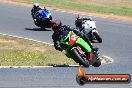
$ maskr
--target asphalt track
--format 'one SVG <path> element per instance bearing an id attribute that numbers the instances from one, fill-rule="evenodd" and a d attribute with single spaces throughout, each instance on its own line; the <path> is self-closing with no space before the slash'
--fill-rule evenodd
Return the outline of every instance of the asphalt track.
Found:
<path id="1" fill-rule="evenodd" d="M 99 31 L 99 32 L 103 39 L 103 43 L 101 44 L 94 44 L 100 48 L 100 53 L 111 57 L 114 59 L 114 62 L 110 64 L 103 65 L 98 68 L 91 67 L 87 69 L 87 73 L 92 73 L 97 74 L 99 73 L 104 74 L 102 73 L 114 74 L 119 73 L 128 74 L 132 75 L 132 45 L 132 22 L 130 22 L 119 20 L 110 20 L 97 17 L 93 17 L 96 21 L 97 27 Z M 75 76 L 77 72 L 77 68 L 75 67 L 58 67 L 54 68 L 0 68 L 0 88 L 76 88 L 80 87 L 75 80 Z M 51 31 L 43 31 L 39 30 L 36 26 L 34 26 L 30 13 L 30 8 L 16 5 L 4 4 L 0 3 L 0 33 L 8 34 L 17 36 L 24 37 L 41 41 L 52 43 L 52 41 L 51 36 L 53 32 Z M 53 16 L 53 18 L 60 19 L 61 19 L 64 24 L 70 25 L 74 27 L 74 21 L 76 16 L 77 15 L 68 13 L 56 11 L 51 11 Z M 132 87 L 132 83 L 128 84 L 89 84 L 82 86 L 81 87 L 84 88 L 106 88 L 104 87 L 111 88 L 130 88 Z M 46 30 L 50 30 L 52 29 L 48 29 Z"/>

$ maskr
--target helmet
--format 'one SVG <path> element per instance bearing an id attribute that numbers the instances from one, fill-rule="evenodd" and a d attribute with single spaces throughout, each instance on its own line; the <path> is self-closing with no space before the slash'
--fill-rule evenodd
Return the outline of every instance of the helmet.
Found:
<path id="1" fill-rule="evenodd" d="M 53 20 L 51 23 L 52 30 L 55 32 L 59 32 L 58 33 L 62 31 L 62 25 L 61 21 Z"/>
<path id="2" fill-rule="evenodd" d="M 75 18 L 78 20 L 81 20 L 82 18 L 83 17 L 79 15 Z"/>
<path id="3" fill-rule="evenodd" d="M 33 7 L 35 8 L 39 8 L 39 4 L 38 3 L 34 3 Z"/>

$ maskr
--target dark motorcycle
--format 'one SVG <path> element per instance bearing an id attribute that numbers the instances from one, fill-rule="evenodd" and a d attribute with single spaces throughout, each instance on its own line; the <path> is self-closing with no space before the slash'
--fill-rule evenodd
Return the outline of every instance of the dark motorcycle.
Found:
<path id="1" fill-rule="evenodd" d="M 47 28 L 51 28 L 51 24 L 52 18 L 50 11 L 46 9 L 43 9 L 38 11 L 34 14 L 36 19 L 34 19 L 34 21 L 35 25 L 42 28 L 43 29 Z"/>

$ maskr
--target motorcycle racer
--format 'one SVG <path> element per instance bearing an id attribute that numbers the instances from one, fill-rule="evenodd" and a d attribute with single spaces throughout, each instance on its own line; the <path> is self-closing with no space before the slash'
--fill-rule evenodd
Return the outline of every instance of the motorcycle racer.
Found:
<path id="1" fill-rule="evenodd" d="M 40 10 L 42 10 L 39 6 L 39 4 L 38 3 L 34 3 L 33 6 L 33 8 L 31 10 L 31 14 L 34 20 L 36 18 L 35 15 L 36 12 Z"/>
<path id="2" fill-rule="evenodd" d="M 33 8 L 31 10 L 31 14 L 35 24 L 36 25 L 40 26 L 39 25 L 39 21 L 40 21 L 38 17 L 36 16 L 36 12 L 40 10 L 42 10 L 39 6 L 39 4 L 38 3 L 34 3 L 33 6 Z"/>
<path id="3" fill-rule="evenodd" d="M 45 28 L 51 28 L 51 26 L 52 16 L 50 11 L 44 7 L 45 8 L 40 8 L 39 4 L 37 3 L 36 2 L 33 6 L 32 11 L 31 9 L 31 14 L 35 25 L 39 27 L 40 27 L 40 28 L 45 30 Z"/>
<path id="4" fill-rule="evenodd" d="M 98 50 L 98 48 L 93 47 L 91 43 L 90 44 L 88 36 L 83 33 L 82 33 L 76 29 L 66 25 L 62 25 L 61 21 L 55 21 L 57 20 L 53 21 L 52 21 L 51 25 L 52 29 L 54 32 L 52 36 L 53 42 L 54 42 L 54 46 L 56 50 L 63 51 L 63 48 L 61 47 L 59 42 L 61 38 L 61 33 L 64 31 L 72 31 L 85 40 L 89 45 L 92 50 L 97 52 Z"/>
<path id="5" fill-rule="evenodd" d="M 86 18 L 87 17 L 82 17 L 78 15 L 78 16 L 75 21 L 76 30 L 77 28 L 80 32 L 84 33 L 84 34 L 89 36 L 89 39 L 91 43 L 95 43 L 95 41 L 96 39 L 96 42 L 101 43 L 102 43 L 102 39 L 99 34 L 97 30 L 96 29 L 96 25 L 94 20 L 90 17 Z"/>
<path id="6" fill-rule="evenodd" d="M 78 16 L 75 21 L 76 28 L 81 31 L 85 28 L 87 28 L 85 24 L 84 25 L 84 21 L 88 20 L 92 21 L 92 18 L 91 17 L 87 18 L 86 17 L 82 17 L 78 15 Z M 96 26 L 95 27 L 96 29 Z"/>
<path id="7" fill-rule="evenodd" d="M 86 38 L 82 35 L 81 34 L 81 33 L 75 29 L 72 28 L 66 25 L 61 25 L 63 24 L 59 21 L 52 21 L 51 25 L 54 32 L 52 36 L 53 42 L 54 42 L 54 46 L 56 50 L 63 51 L 63 50 L 65 51 L 65 55 L 69 58 L 71 58 L 77 63 L 79 63 L 79 65 L 83 65 L 85 67 L 89 67 L 89 65 L 91 65 L 95 67 L 99 67 L 101 64 L 99 57 L 98 59 L 98 55 L 97 50 L 95 53 L 93 49 L 95 48 L 91 48 L 89 44 L 88 44 L 86 40 L 83 40 Z M 69 43 L 67 42 L 68 40 L 69 42 Z M 76 45 L 77 43 L 77 47 Z M 84 48 L 84 52 L 83 50 Z M 68 37 L 69 36 L 71 37 Z"/>

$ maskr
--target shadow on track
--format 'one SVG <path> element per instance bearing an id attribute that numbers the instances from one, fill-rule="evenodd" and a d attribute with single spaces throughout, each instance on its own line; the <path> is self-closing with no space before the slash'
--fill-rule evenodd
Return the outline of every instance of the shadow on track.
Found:
<path id="1" fill-rule="evenodd" d="M 39 28 L 25 28 L 25 30 L 34 31 L 51 31 L 51 30 Z"/>

